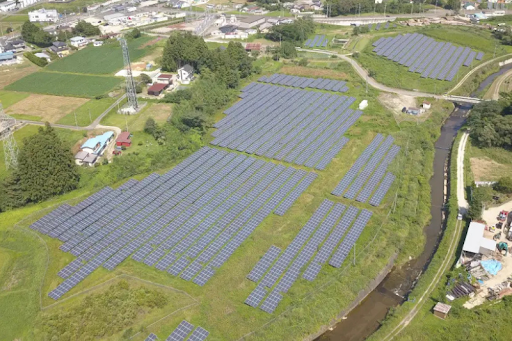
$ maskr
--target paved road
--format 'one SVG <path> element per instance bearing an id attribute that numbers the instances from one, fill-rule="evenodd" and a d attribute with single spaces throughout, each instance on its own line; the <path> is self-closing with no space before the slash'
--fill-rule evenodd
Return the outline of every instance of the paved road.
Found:
<path id="1" fill-rule="evenodd" d="M 469 207 L 467 200 L 465 198 L 464 173 L 464 160 L 466 144 L 469 136 L 469 134 L 466 130 L 463 134 L 459 144 L 457 159 L 457 198 L 459 209 L 459 211 L 465 213 Z"/>

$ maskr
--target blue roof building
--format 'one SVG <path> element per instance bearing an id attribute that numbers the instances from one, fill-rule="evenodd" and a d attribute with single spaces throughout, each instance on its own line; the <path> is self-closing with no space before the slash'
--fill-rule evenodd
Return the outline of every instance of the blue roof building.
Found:
<path id="1" fill-rule="evenodd" d="M 97 155 L 101 155 L 108 144 L 112 139 L 114 135 L 114 131 L 108 131 L 103 134 L 87 140 L 81 147 L 81 149 Z"/>
<path id="2" fill-rule="evenodd" d="M 10 64 L 17 59 L 16 58 L 16 57 L 12 51 L 7 51 L 9 52 L 0 53 L 0 64 Z"/>

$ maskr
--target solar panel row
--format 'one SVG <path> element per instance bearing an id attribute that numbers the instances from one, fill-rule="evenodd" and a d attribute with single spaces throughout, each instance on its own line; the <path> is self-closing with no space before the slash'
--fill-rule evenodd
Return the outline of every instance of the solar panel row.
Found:
<path id="1" fill-rule="evenodd" d="M 461 66 L 470 66 L 472 61 L 477 53 L 468 48 L 454 46 L 450 43 L 437 42 L 433 39 L 417 33 L 400 35 L 392 38 L 381 38 L 373 43 L 374 48 L 373 50 L 377 55 L 385 57 L 402 65 L 409 67 L 409 71 L 420 73 L 422 78 L 427 78 L 451 81 L 457 74 Z M 483 54 L 481 51 L 476 57 L 477 60 L 481 60 Z"/>
<path id="2" fill-rule="evenodd" d="M 155 341 L 157 340 L 157 336 L 154 334 L 152 333 L 151 332 L 145 340 L 146 341 Z"/>
<path id="3" fill-rule="evenodd" d="M 302 89 L 307 88 L 312 88 L 321 90 L 325 90 L 339 92 L 344 92 L 348 91 L 348 87 L 346 86 L 346 82 L 342 81 L 325 79 L 321 78 L 312 78 L 279 74 L 274 74 L 270 76 L 263 76 L 258 79 L 259 82 L 275 84 L 288 86 L 293 87 L 298 87 Z M 245 90 L 244 94 L 251 90 Z"/>
<path id="4" fill-rule="evenodd" d="M 313 39 L 309 39 L 305 42 L 305 46 L 308 47 L 312 48 L 313 47 L 326 47 L 328 42 L 328 38 L 325 37 L 325 35 L 316 35 Z"/>
<path id="5" fill-rule="evenodd" d="M 169 336 L 165 341 L 182 341 L 186 340 L 191 341 L 201 341 L 205 340 L 210 333 L 203 328 L 199 326 L 194 330 L 194 325 L 193 325 L 187 321 L 183 320 L 177 327 Z"/>
<path id="6" fill-rule="evenodd" d="M 323 264 L 327 262 L 339 242 L 343 239 L 340 248 L 352 247 L 359 236 L 371 215 L 369 211 L 363 210 L 345 238 L 342 238 L 360 211 L 352 206 L 345 210 L 345 206 L 339 203 L 335 204 L 328 200 L 324 200 L 320 206 L 288 246 L 283 253 L 273 247 L 267 252 L 249 275 L 249 279 L 256 282 L 266 273 L 262 280 L 250 294 L 244 302 L 250 306 L 257 307 L 266 312 L 273 313 L 282 299 L 282 294 L 287 292 L 302 274 L 303 278 L 310 281 L 316 278 Z M 335 254 L 337 258 L 334 262 L 339 262 L 339 249 Z"/>
<path id="7" fill-rule="evenodd" d="M 331 193 L 337 196 L 343 196 L 348 199 L 355 199 L 360 202 L 367 202 L 376 187 L 384 176 L 387 168 L 398 154 L 400 147 L 392 145 L 394 140 L 390 135 L 384 140 L 383 135 L 377 134 L 373 140 L 363 152 Z M 371 202 L 378 202 L 377 206 L 385 195 L 389 187 L 387 187 L 386 191 L 379 194 L 383 197 Z"/>
<path id="8" fill-rule="evenodd" d="M 133 181 L 116 190 L 108 189 L 100 192 L 105 196 L 92 195 L 104 208 L 88 199 L 74 207 L 56 210 L 48 215 L 53 220 L 66 213 L 67 219 L 53 228 L 50 232 L 60 230 L 59 236 L 69 235 L 61 249 L 69 251 L 78 257 L 59 272 L 59 276 L 66 280 L 48 295 L 57 300 L 101 265 L 110 271 L 131 255 L 133 259 L 167 272 L 203 286 L 214 273 L 251 234 L 256 227 L 272 212 L 283 214 L 309 185 L 316 178 L 315 174 L 255 159 L 247 156 L 205 147 L 195 153 L 164 175 L 153 174 L 139 182 Z M 40 230 L 48 228 L 50 222 L 46 216 L 32 226 Z M 96 210 L 97 217 L 88 221 L 90 210 Z M 70 210 L 76 213 L 71 216 L 67 215 Z M 89 223 L 82 224 L 82 219 Z"/>
<path id="9" fill-rule="evenodd" d="M 225 111 L 229 114 L 214 126 L 219 129 L 214 133 L 215 139 L 211 143 L 215 145 L 249 153 L 285 161 L 318 169 L 324 169 L 347 142 L 346 138 L 342 136 L 358 119 L 362 115 L 362 111 L 354 111 L 348 107 L 355 102 L 355 98 L 301 90 L 261 84 L 257 84 L 246 91 L 251 94 L 236 104 L 236 109 Z"/>

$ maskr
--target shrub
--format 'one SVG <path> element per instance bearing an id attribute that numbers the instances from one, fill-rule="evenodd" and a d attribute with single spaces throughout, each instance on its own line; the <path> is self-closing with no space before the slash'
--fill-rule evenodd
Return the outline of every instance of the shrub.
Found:
<path id="1" fill-rule="evenodd" d="M 46 59 L 37 57 L 33 53 L 27 52 L 23 54 L 26 58 L 34 64 L 41 67 L 44 67 L 49 64 L 48 63 Z"/>

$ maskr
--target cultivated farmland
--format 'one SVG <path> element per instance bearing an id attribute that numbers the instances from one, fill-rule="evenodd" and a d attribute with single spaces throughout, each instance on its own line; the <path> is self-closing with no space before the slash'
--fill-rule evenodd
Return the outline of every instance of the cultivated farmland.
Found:
<path id="1" fill-rule="evenodd" d="M 119 44 L 115 43 L 110 43 L 100 47 L 94 47 L 90 46 L 71 55 L 48 65 L 45 69 L 52 71 L 93 74 L 112 74 L 123 68 L 123 62 L 122 53 Z M 130 60 L 134 61 L 147 54 L 148 48 L 138 48 L 143 44 L 152 39 L 151 37 L 142 37 L 129 43 Z"/>
<path id="2" fill-rule="evenodd" d="M 120 78 L 102 76 L 82 75 L 47 72 L 37 72 L 15 82 L 6 87 L 6 90 L 28 92 L 55 95 L 81 97 L 92 97 L 101 95 L 111 90 L 120 83 Z"/>
<path id="3" fill-rule="evenodd" d="M 30 96 L 9 107 L 5 112 L 9 115 L 19 115 L 18 118 L 31 120 L 30 116 L 35 116 L 39 118 L 38 120 L 54 123 L 64 116 L 80 107 L 88 100 L 84 98 L 79 98 L 55 96 L 35 94 L 31 94 Z M 26 119 L 25 116 L 29 116 Z"/>

